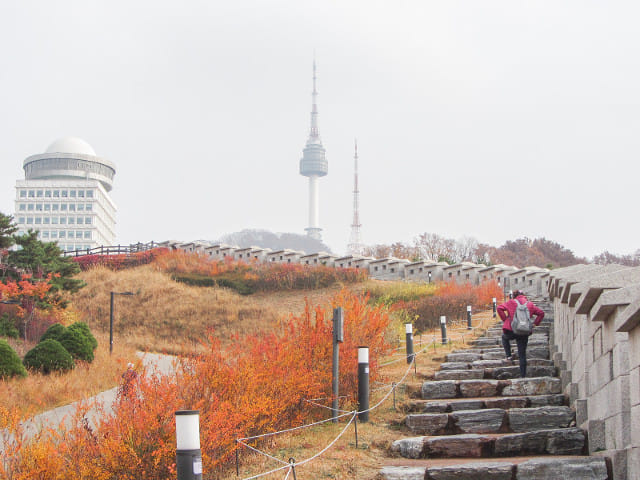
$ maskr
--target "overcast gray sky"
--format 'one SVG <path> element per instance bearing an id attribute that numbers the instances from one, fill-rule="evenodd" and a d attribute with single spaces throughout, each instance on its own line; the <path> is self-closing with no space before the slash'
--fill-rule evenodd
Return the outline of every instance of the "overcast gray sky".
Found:
<path id="1" fill-rule="evenodd" d="M 77 136 L 87 141 L 98 154 L 114 162 L 117 169 L 112 195 L 118 207 L 117 242 L 211 239 L 248 227 L 302 233 L 307 224 L 307 180 L 297 169 L 309 128 L 313 50 L 318 65 L 319 129 L 329 160 L 329 175 L 320 180 L 320 222 L 325 242 L 337 253 L 345 252 L 352 218 L 353 142 L 357 137 L 360 160 L 360 201 L 363 241 L 367 244 L 411 241 L 421 231 L 457 238 L 466 235 L 497 246 L 518 236 L 546 237 L 588 257 L 604 250 L 626 254 L 640 248 L 640 223 L 637 218 L 640 140 L 640 8 L 637 2 L 599 1 L 315 1 L 47 1 L 3 0 L 0 4 L 0 163 L 0 211 L 13 214 L 16 179 L 23 178 L 22 161 L 29 155 L 41 153 L 58 137 Z"/>

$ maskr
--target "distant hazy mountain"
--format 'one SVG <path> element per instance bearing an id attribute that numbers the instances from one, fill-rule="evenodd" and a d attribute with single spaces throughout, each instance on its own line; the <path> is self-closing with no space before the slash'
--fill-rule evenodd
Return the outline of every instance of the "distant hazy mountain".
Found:
<path id="1" fill-rule="evenodd" d="M 311 238 L 305 235 L 293 233 L 276 233 L 265 230 L 249 229 L 245 229 L 239 232 L 227 234 L 220 238 L 219 241 L 230 245 L 236 245 L 242 247 L 258 246 L 264 248 L 269 248 L 273 250 L 288 249 L 303 251 L 307 253 L 325 252 L 332 253 L 328 246 L 322 242 Z"/>

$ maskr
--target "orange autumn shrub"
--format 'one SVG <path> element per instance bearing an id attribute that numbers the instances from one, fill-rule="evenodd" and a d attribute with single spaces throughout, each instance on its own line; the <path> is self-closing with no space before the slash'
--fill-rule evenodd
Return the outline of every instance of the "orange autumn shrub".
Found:
<path id="1" fill-rule="evenodd" d="M 320 306 L 307 305 L 304 314 L 283 321 L 279 330 L 266 335 L 237 336 L 225 349 L 212 335 L 206 341 L 207 353 L 180 360 L 176 374 L 168 376 L 150 375 L 143 372 L 120 389 L 112 412 L 103 412 L 96 426 L 82 419 L 87 404 L 79 410 L 71 427 L 60 426 L 55 434 L 42 435 L 31 441 L 18 444 L 0 455 L 0 465 L 9 462 L 12 469 L 8 479 L 98 479 L 155 480 L 175 478 L 175 410 L 196 409 L 200 411 L 201 445 L 205 472 L 214 472 L 229 468 L 237 445 L 234 439 L 285 429 L 328 416 L 327 411 L 320 411 L 305 400 L 320 397 L 329 398 L 331 390 L 332 333 L 332 312 Z M 378 354 L 388 349 L 383 336 L 390 322 L 385 308 L 368 305 L 367 297 L 343 290 L 333 300 L 333 306 L 343 306 L 345 313 L 344 342 L 341 346 L 340 392 L 351 397 L 346 407 L 353 408 L 357 384 L 357 345 L 370 346 L 371 380 L 376 380 Z"/>
<path id="2" fill-rule="evenodd" d="M 439 318 L 444 315 L 448 321 L 453 321 L 466 318 L 466 309 L 470 304 L 474 311 L 490 307 L 493 297 L 501 298 L 502 292 L 496 281 L 487 281 L 479 285 L 461 284 L 454 282 L 441 282 L 436 285 L 435 293 L 430 296 L 425 296 L 417 300 L 405 304 L 405 308 L 411 316 L 417 318 L 414 326 L 418 332 L 439 327 Z"/>

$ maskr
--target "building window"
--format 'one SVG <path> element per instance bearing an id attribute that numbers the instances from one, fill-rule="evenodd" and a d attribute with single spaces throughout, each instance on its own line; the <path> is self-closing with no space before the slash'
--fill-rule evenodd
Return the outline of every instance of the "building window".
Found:
<path id="1" fill-rule="evenodd" d="M 414 274 L 414 270 L 412 269 L 410 269 L 409 272 L 412 276 Z"/>
<path id="2" fill-rule="evenodd" d="M 28 193 L 28 197 L 31 198 L 35 198 L 35 190 L 29 190 Z"/>
<path id="3" fill-rule="evenodd" d="M 514 284 L 518 284 L 518 278 L 514 278 Z"/>
<path id="4" fill-rule="evenodd" d="M 71 198 L 76 198 L 76 190 L 70 190 L 69 193 Z"/>
<path id="5" fill-rule="evenodd" d="M 529 286 L 532 286 L 533 285 L 533 281 L 531 280 L 529 280 Z"/>
<path id="6" fill-rule="evenodd" d="M 85 194 L 84 196 L 84 190 L 78 190 L 77 194 L 79 198 L 84 198 Z"/>
<path id="7" fill-rule="evenodd" d="M 67 205 L 66 203 L 62 203 L 61 205 L 60 203 L 60 210 L 63 211 L 67 211 Z"/>
<path id="8" fill-rule="evenodd" d="M 378 271 L 378 266 L 375 266 L 374 269 L 374 271 Z"/>
<path id="9" fill-rule="evenodd" d="M 68 196 L 68 191 L 66 190 L 61 190 L 61 197 L 63 198 L 67 198 Z"/>
<path id="10" fill-rule="evenodd" d="M 39 198 L 43 197 L 43 190 L 37 190 L 37 191 L 36 195 L 38 199 Z"/>
<path id="11" fill-rule="evenodd" d="M 45 239 L 49 239 L 49 231 L 42 231 L 41 234 L 42 238 Z"/>
<path id="12" fill-rule="evenodd" d="M 395 271 L 395 268 L 391 268 L 390 271 L 392 273 L 396 272 Z"/>
<path id="13" fill-rule="evenodd" d="M 19 217 L 18 219 L 18 223 L 20 224 L 24 224 L 25 222 L 25 217 Z"/>
<path id="14" fill-rule="evenodd" d="M 64 230 L 60 230 L 62 231 L 59 231 L 59 238 L 61 239 L 66 238 L 66 232 Z"/>
<path id="15" fill-rule="evenodd" d="M 20 190 L 19 194 L 20 196 L 20 198 L 26 198 L 27 194 L 27 191 L 25 190 Z"/>
<path id="16" fill-rule="evenodd" d="M 45 190 L 45 198 L 51 198 L 51 194 L 52 194 L 51 190 Z"/>
<path id="17" fill-rule="evenodd" d="M 27 224 L 29 225 L 33 224 L 33 217 L 27 217 Z"/>
<path id="18" fill-rule="evenodd" d="M 35 207 L 36 206 L 32 203 L 29 203 L 27 208 L 29 212 L 30 211 L 33 211 Z"/>
<path id="19" fill-rule="evenodd" d="M 59 219 L 59 223 L 62 225 L 66 225 L 66 217 L 60 217 Z"/>
<path id="20" fill-rule="evenodd" d="M 51 239 L 57 239 L 58 237 L 58 233 L 55 229 L 54 231 L 51 231 Z"/>
<path id="21" fill-rule="evenodd" d="M 86 204 L 85 206 L 85 210 L 88 211 L 92 211 L 92 204 Z"/>
<path id="22" fill-rule="evenodd" d="M 84 204 L 81 203 L 77 205 L 77 209 L 80 213 L 80 211 L 84 211 Z"/>
<path id="23" fill-rule="evenodd" d="M 83 235 L 83 232 L 81 231 L 76 231 L 76 239 L 82 239 Z"/>
<path id="24" fill-rule="evenodd" d="M 26 204 L 19 204 L 19 211 L 25 211 L 26 209 Z"/>
<path id="25" fill-rule="evenodd" d="M 47 225 L 50 224 L 50 217 L 43 217 L 43 224 Z"/>
<path id="26" fill-rule="evenodd" d="M 69 205 L 69 211 L 75 212 L 75 209 L 76 205 L 72 203 L 70 204 Z"/>
<path id="27" fill-rule="evenodd" d="M 94 194 L 93 196 L 93 190 L 87 190 L 86 193 L 86 197 L 89 198 L 93 198 Z"/>
<path id="28" fill-rule="evenodd" d="M 56 215 L 55 217 L 51 217 L 51 223 L 54 224 L 58 224 L 58 218 Z"/>
<path id="29" fill-rule="evenodd" d="M 51 204 L 47 204 L 49 203 L 45 204 L 44 205 L 44 210 L 47 211 L 51 211 Z"/>
<path id="30" fill-rule="evenodd" d="M 75 224 L 75 218 L 76 217 L 70 216 L 68 218 L 68 224 L 71 225 Z"/>
<path id="31" fill-rule="evenodd" d="M 53 190 L 53 196 L 54 198 L 58 198 L 60 197 L 60 193 L 59 190 Z"/>
<path id="32" fill-rule="evenodd" d="M 43 205 L 42 203 L 38 203 L 37 205 L 36 203 L 36 211 L 43 211 Z"/>

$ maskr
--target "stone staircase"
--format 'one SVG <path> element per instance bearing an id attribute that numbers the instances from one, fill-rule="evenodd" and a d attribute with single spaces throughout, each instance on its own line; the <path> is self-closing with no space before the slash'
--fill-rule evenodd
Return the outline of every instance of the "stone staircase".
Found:
<path id="1" fill-rule="evenodd" d="M 545 301 L 535 301 L 547 314 L 542 324 L 533 331 L 527 350 L 527 378 L 519 378 L 518 361 L 506 362 L 501 342 L 501 324 L 488 329 L 485 336 L 477 339 L 473 348 L 451 352 L 433 379 L 423 383 L 419 392 L 420 398 L 412 400 L 406 420 L 406 437 L 394 441 L 391 447 L 392 458 L 388 458 L 377 477 L 384 480 L 526 480 L 560 479 L 603 480 L 612 478 L 608 461 L 605 457 L 588 456 L 586 432 L 575 426 L 575 412 L 568 406 L 556 368 L 550 359 L 549 332 L 553 320 L 550 306 Z M 513 353 L 518 352 L 513 342 Z"/>

